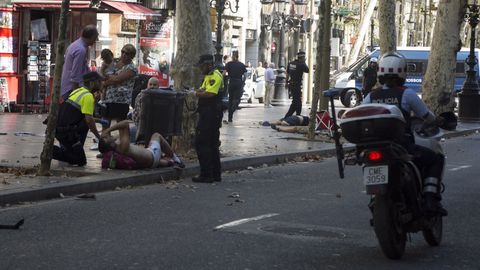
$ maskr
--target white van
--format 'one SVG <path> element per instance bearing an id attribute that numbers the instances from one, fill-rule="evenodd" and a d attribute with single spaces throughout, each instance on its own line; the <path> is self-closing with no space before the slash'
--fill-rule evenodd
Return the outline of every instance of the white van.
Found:
<path id="1" fill-rule="evenodd" d="M 331 81 L 334 86 L 333 88 L 340 89 L 340 100 L 345 107 L 352 107 L 358 105 L 361 95 L 363 72 L 372 57 L 380 58 L 380 49 L 376 49 L 371 53 L 363 57 L 339 73 L 333 75 Z M 398 47 L 397 51 L 404 55 L 407 61 L 407 77 L 405 86 L 420 93 L 424 75 L 427 69 L 429 55 L 430 51 L 430 47 Z M 455 73 L 455 85 L 453 91 L 459 92 L 461 90 L 466 77 L 465 71 L 469 69 L 465 62 L 469 53 L 469 48 L 465 48 L 457 53 L 457 61 Z M 478 71 L 478 62 L 474 69 Z M 475 52 L 478 60 L 478 49 Z M 477 81 L 479 75 L 477 71 Z"/>

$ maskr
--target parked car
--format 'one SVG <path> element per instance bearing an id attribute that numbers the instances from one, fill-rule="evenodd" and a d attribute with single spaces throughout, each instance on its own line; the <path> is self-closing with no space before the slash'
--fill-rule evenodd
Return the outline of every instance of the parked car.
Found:
<path id="1" fill-rule="evenodd" d="M 254 99 L 258 99 L 259 103 L 264 103 L 265 84 L 263 76 L 258 78 L 250 71 L 249 70 L 246 74 L 246 79 L 244 87 L 244 91 L 241 100 L 249 103 L 253 103 Z"/>

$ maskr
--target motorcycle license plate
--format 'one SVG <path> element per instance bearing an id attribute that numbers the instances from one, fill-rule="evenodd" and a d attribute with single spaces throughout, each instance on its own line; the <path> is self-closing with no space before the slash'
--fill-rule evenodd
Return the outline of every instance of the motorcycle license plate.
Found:
<path id="1" fill-rule="evenodd" d="M 387 184 L 388 182 L 388 167 L 387 165 L 384 165 L 380 166 L 376 166 L 364 167 L 363 172 L 363 176 L 364 184 L 367 186 L 372 185 Z"/>

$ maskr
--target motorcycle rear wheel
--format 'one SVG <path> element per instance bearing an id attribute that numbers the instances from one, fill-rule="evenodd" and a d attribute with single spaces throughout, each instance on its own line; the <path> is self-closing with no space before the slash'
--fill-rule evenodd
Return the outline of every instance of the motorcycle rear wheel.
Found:
<path id="1" fill-rule="evenodd" d="M 439 246 L 442 240 L 443 230 L 443 221 L 442 216 L 438 215 L 436 216 L 431 218 L 430 222 L 432 223 L 432 226 L 423 230 L 422 232 L 425 240 L 430 246 Z"/>
<path id="2" fill-rule="evenodd" d="M 373 213 L 374 230 L 382 250 L 386 257 L 390 259 L 399 259 L 404 255 L 406 240 L 406 232 L 401 227 L 396 220 L 396 212 L 393 200 L 386 195 L 376 195 Z"/>

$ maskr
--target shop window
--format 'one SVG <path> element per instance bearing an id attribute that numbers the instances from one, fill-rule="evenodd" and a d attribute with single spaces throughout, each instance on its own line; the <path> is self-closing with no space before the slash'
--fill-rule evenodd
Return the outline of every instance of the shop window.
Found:
<path id="1" fill-rule="evenodd" d="M 128 20 L 123 17 L 122 16 L 122 20 L 121 31 L 124 32 L 131 32 L 135 33 L 137 29 L 137 24 L 136 20 Z"/>
<path id="2" fill-rule="evenodd" d="M 51 37 L 52 33 L 51 22 L 51 17 L 52 13 L 47 11 L 33 10 L 31 12 L 31 21 L 30 25 L 31 29 L 31 40 L 49 42 L 53 39 Z"/>

